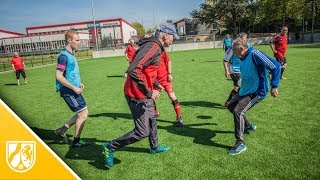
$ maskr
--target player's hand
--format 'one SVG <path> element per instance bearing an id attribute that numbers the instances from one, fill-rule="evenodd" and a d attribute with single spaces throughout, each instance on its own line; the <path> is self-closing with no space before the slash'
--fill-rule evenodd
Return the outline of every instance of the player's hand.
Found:
<path id="1" fill-rule="evenodd" d="M 275 54 L 277 54 L 277 51 L 275 50 L 272 52 Z"/>
<path id="2" fill-rule="evenodd" d="M 225 72 L 225 75 L 227 79 L 228 79 L 232 78 L 230 77 L 230 73 L 229 72 Z"/>
<path id="3" fill-rule="evenodd" d="M 81 88 L 76 87 L 72 90 L 77 94 L 81 94 L 83 91 L 83 89 Z"/>
<path id="4" fill-rule="evenodd" d="M 84 90 L 84 84 L 81 83 L 80 86 L 81 89 Z"/>
<path id="5" fill-rule="evenodd" d="M 153 100 L 157 100 L 160 96 L 160 92 L 157 90 L 152 90 L 152 98 Z"/>
<path id="6" fill-rule="evenodd" d="M 278 89 L 276 88 L 272 88 L 270 94 L 271 92 L 271 94 L 274 98 L 278 96 L 279 94 L 278 93 Z"/>
<path id="7" fill-rule="evenodd" d="M 168 80 L 170 83 L 173 79 L 173 78 L 172 74 L 168 74 Z"/>
<path id="8" fill-rule="evenodd" d="M 15 71 L 17 70 L 13 69 L 14 72 L 17 72 Z"/>

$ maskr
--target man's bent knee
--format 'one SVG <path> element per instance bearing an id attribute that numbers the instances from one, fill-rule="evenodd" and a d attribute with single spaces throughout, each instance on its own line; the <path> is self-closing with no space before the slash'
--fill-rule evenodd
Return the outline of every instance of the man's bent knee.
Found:
<path id="1" fill-rule="evenodd" d="M 83 120 L 85 121 L 88 117 L 88 109 L 87 108 L 82 111 L 77 113 L 78 117 Z"/>

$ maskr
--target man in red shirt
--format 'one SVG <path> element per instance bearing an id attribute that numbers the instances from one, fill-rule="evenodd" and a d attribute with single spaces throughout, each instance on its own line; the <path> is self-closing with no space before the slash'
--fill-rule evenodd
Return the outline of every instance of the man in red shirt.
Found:
<path id="1" fill-rule="evenodd" d="M 282 75 L 287 65 L 286 54 L 287 40 L 288 28 L 287 26 L 283 26 L 280 34 L 276 35 L 270 43 L 271 48 L 277 61 L 279 61 L 281 65 L 281 79 L 288 79 L 282 76 Z"/>
<path id="2" fill-rule="evenodd" d="M 171 150 L 169 146 L 158 146 L 157 127 L 157 123 L 155 113 L 155 105 L 154 100 L 159 99 L 160 93 L 158 90 L 154 89 L 157 77 L 157 70 L 160 64 L 160 57 L 162 52 L 164 52 L 164 47 L 168 47 L 172 42 L 174 38 L 179 40 L 179 37 L 176 32 L 176 29 L 172 23 L 162 23 L 156 31 L 154 36 L 140 40 L 138 49 L 127 71 L 128 75 L 124 87 L 124 93 L 129 107 L 131 111 L 135 126 L 133 130 L 122 136 L 109 142 L 106 142 L 103 146 L 103 153 L 105 156 L 105 162 L 109 167 L 113 167 L 114 152 L 120 148 L 139 141 L 149 136 L 150 153 L 153 154 L 164 152 Z"/>
<path id="3" fill-rule="evenodd" d="M 129 65 L 134 57 L 135 51 L 136 51 L 135 44 L 135 43 L 133 39 L 129 39 L 129 44 L 126 49 L 125 52 L 126 58 L 129 63 Z M 125 73 L 125 77 L 127 77 L 127 73 Z"/>
<path id="4" fill-rule="evenodd" d="M 19 56 L 17 52 L 14 52 L 13 57 L 11 61 L 12 66 L 13 70 L 16 74 L 17 83 L 18 87 L 20 84 L 20 80 L 19 82 L 20 77 L 20 73 L 23 76 L 25 84 L 29 84 L 27 82 L 26 76 L 25 69 L 27 69 L 22 58 L 20 57 Z"/>
<path id="5" fill-rule="evenodd" d="M 125 56 L 126 54 L 127 61 L 129 61 L 129 64 L 131 62 L 134 56 L 136 49 L 134 43 L 135 43 L 133 39 L 130 39 L 129 41 L 129 45 L 127 47 L 125 51 Z"/>
<path id="6" fill-rule="evenodd" d="M 158 87 L 161 91 L 164 90 L 167 92 L 168 96 L 172 102 L 172 104 L 176 113 L 176 119 L 177 123 L 176 125 L 177 127 L 181 127 L 183 124 L 183 120 L 181 114 L 180 105 L 176 96 L 173 90 L 172 81 L 173 80 L 172 73 L 172 67 L 170 59 L 170 58 L 165 50 L 164 52 L 162 52 L 160 61 L 160 65 L 158 69 L 158 73 L 157 77 L 158 83 Z"/>

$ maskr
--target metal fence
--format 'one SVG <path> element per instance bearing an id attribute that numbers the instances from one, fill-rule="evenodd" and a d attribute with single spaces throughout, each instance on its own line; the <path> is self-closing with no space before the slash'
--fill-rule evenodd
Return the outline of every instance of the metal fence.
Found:
<path id="1" fill-rule="evenodd" d="M 55 49 L 57 50 L 43 51 L 39 51 L 23 52 L 19 52 L 19 56 L 22 57 L 27 68 L 39 66 L 45 66 L 43 65 L 53 64 L 57 62 L 58 55 L 60 51 L 59 49 Z M 12 69 L 11 61 L 13 54 L 11 53 L 1 53 L 0 56 L 0 72 L 7 71 L 11 71 Z M 77 59 L 81 59 L 92 58 L 92 50 L 88 49 L 84 49 L 76 52 L 75 53 L 75 57 L 76 55 Z"/>

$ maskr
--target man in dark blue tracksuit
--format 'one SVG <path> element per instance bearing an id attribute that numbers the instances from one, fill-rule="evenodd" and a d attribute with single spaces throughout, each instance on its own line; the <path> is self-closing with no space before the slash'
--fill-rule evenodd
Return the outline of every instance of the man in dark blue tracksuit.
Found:
<path id="1" fill-rule="evenodd" d="M 244 143 L 244 132 L 251 130 L 255 130 L 256 126 L 252 126 L 245 116 L 245 113 L 257 103 L 265 98 L 269 89 L 270 84 L 271 86 L 271 95 L 274 97 L 278 96 L 278 90 L 277 88 L 279 84 L 281 73 L 281 67 L 279 63 L 261 52 L 253 48 L 248 48 L 247 42 L 243 41 L 242 39 L 238 38 L 233 43 L 233 50 L 234 54 L 240 58 L 241 62 L 240 68 L 241 76 L 241 84 L 240 89 L 238 93 L 229 103 L 227 107 L 229 111 L 233 113 L 234 117 L 235 131 L 236 145 L 230 150 L 228 154 L 233 155 L 239 154 L 247 149 Z M 271 85 L 269 79 L 269 71 L 272 73 Z"/>

